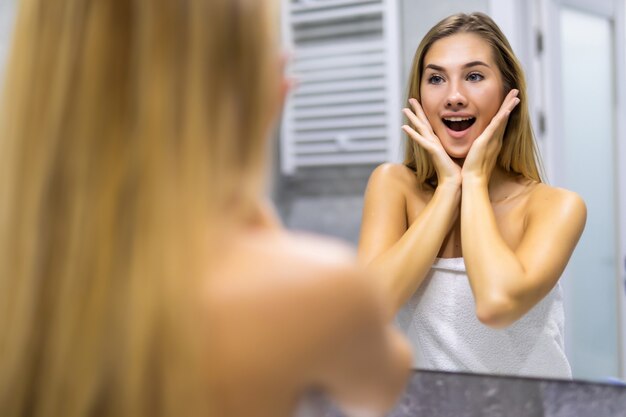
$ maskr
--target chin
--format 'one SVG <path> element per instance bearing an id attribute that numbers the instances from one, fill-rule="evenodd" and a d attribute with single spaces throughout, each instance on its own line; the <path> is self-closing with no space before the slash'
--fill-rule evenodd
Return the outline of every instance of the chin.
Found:
<path id="1" fill-rule="evenodd" d="M 466 158 L 469 152 L 469 147 L 465 148 L 466 147 L 455 147 L 453 148 L 444 146 L 444 149 L 449 156 L 454 159 L 462 159 Z"/>
<path id="2" fill-rule="evenodd" d="M 456 160 L 464 160 L 467 156 L 468 153 L 466 152 L 464 153 L 448 153 L 451 159 Z"/>

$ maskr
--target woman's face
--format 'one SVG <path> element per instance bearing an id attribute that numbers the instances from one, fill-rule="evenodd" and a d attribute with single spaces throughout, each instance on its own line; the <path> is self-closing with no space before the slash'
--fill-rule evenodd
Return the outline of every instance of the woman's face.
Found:
<path id="1" fill-rule="evenodd" d="M 484 130 L 498 111 L 504 98 L 502 75 L 493 58 L 491 46 L 479 36 L 471 33 L 459 33 L 436 41 L 425 55 L 421 83 L 421 104 L 432 127 L 447 153 L 454 158 L 465 158 L 473 142 Z"/>

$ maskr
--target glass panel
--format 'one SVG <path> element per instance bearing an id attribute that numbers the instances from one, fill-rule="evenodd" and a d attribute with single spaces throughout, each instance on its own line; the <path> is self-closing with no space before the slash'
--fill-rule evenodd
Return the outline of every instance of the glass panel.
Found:
<path id="1" fill-rule="evenodd" d="M 619 374 L 617 331 L 616 258 L 615 213 L 614 126 L 614 95 L 612 26 L 610 20 L 563 7 L 560 14 L 561 31 L 564 140 L 562 152 L 565 187 L 579 193 L 586 202 L 588 210 L 587 226 L 569 266 L 565 287 L 567 301 L 567 330 L 568 350 L 575 377 L 588 378 L 603 378 Z"/>

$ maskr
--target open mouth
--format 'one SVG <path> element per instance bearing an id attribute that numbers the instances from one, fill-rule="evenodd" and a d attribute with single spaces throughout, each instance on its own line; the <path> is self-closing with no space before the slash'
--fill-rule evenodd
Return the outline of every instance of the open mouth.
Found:
<path id="1" fill-rule="evenodd" d="M 472 126 L 477 119 L 474 117 L 448 117 L 442 119 L 444 124 L 453 131 L 460 132 L 465 130 Z"/>

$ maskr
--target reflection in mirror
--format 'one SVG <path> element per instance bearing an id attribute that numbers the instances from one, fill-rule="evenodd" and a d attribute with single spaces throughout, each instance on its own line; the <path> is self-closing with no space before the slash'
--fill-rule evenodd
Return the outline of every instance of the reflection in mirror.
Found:
<path id="1" fill-rule="evenodd" d="M 612 59 L 606 36 L 612 37 L 616 51 L 625 46 L 619 42 L 620 19 L 598 18 L 600 12 L 588 13 L 580 23 L 580 8 L 561 14 L 558 9 L 547 24 L 533 19 L 556 1 L 550 0 L 534 1 L 440 0 L 436 4 L 423 0 L 380 1 L 364 0 L 336 1 L 332 0 L 314 1 L 282 0 L 284 32 L 294 56 L 291 69 L 303 87 L 293 94 L 301 96 L 299 120 L 310 124 L 294 126 L 297 114 L 292 102 L 287 106 L 277 161 L 285 165 L 288 149 L 293 150 L 297 134 L 298 151 L 306 161 L 288 172 L 284 166 L 276 166 L 273 195 L 287 227 L 323 232 L 358 243 L 364 190 L 371 171 L 382 161 L 400 162 L 400 102 L 417 45 L 428 29 L 441 18 L 454 12 L 479 10 L 493 15 L 503 2 L 516 8 L 498 21 L 524 64 L 529 84 L 528 100 L 550 182 L 577 191 L 587 203 L 588 215 L 585 231 L 562 280 L 565 301 L 566 351 L 575 378 L 605 379 L 609 377 L 625 378 L 623 366 L 624 336 L 620 334 L 616 293 L 623 298 L 623 246 L 619 251 L 615 241 L 624 241 L 624 229 L 612 228 L 614 219 L 625 225 L 625 209 L 616 202 L 625 188 L 625 178 L 616 178 L 612 187 L 606 179 L 613 175 L 608 158 L 619 159 L 615 152 L 618 136 L 623 143 L 623 132 L 610 131 L 612 123 L 590 118 L 587 110 L 601 118 L 608 114 L 617 98 L 606 94 L 623 90 L 623 79 L 615 74 L 619 54 Z M 360 62 L 345 52 L 324 63 L 321 78 L 314 79 L 296 64 L 306 56 L 307 48 L 349 45 L 377 40 L 385 52 L 383 59 L 365 53 Z M 16 1 L 1 1 L 0 6 L 0 74 L 3 70 Z M 532 7 L 530 3 L 542 4 L 543 10 L 516 14 L 519 7 Z M 613 67 L 613 75 L 597 77 L 599 67 L 608 73 L 607 65 Z M 336 69 L 341 71 L 341 79 L 323 79 Z M 565 177 L 566 168 L 571 175 L 588 173 L 578 180 Z M 533 36 L 538 27 L 545 29 L 538 43 Z M 536 46 L 541 46 L 545 53 L 539 59 L 535 58 Z M 349 80 L 359 84 L 350 91 L 344 91 Z M 576 120 L 559 128 L 561 117 Z M 603 2 L 581 0 L 576 3 L 598 5 Z M 565 50 L 562 63 L 555 43 Z M 600 100 L 586 93 L 605 93 Z M 296 25 L 298 29 L 297 37 L 288 35 Z M 590 192 L 601 192 L 605 203 Z M 597 81 L 617 83 L 598 87 Z M 591 140 L 602 147 L 584 146 Z M 309 60 L 308 65 L 315 67 L 320 60 Z M 599 22 L 603 29 L 598 33 L 593 27 Z M 555 74 L 547 73 L 543 66 L 554 69 Z M 301 17 L 309 8 L 313 16 Z M 604 254 L 590 251 L 604 247 Z M 600 272 L 601 268 L 612 268 L 611 272 Z M 585 117 L 581 117 L 580 108 L 585 108 Z M 584 66 L 593 60 L 594 66 Z"/>
<path id="2" fill-rule="evenodd" d="M 531 127 L 523 71 L 507 40 L 491 18 L 481 13 L 452 15 L 435 25 L 419 43 L 409 78 L 409 105 L 403 111 L 408 123 L 402 127 L 409 137 L 403 164 L 388 164 L 378 167 L 371 176 L 366 193 L 359 251 L 360 258 L 379 275 L 389 301 L 398 312 L 398 323 L 413 343 L 416 368 L 547 377 L 571 378 L 571 369 L 565 355 L 563 297 L 558 281 L 584 228 L 586 214 L 585 203 L 575 193 L 551 187 L 542 182 Z"/>
<path id="3" fill-rule="evenodd" d="M 493 294 L 477 293 L 471 277 L 473 271 L 494 268 L 511 254 L 490 243 L 483 253 L 481 247 L 488 240 L 480 227 L 472 240 L 472 229 L 464 233 L 468 244 L 463 244 L 463 222 L 453 222 L 438 247 L 430 238 L 418 239 L 414 247 L 405 249 L 415 263 L 418 254 L 430 250 L 432 259 L 469 257 L 473 252 L 491 254 L 494 263 L 477 267 L 466 259 L 459 265 L 447 265 L 450 260 L 440 259 L 427 266 L 424 278 L 433 272 L 430 267 L 458 277 L 457 268 L 465 268 L 465 301 L 472 317 L 489 333 L 504 331 L 490 327 L 489 323 L 510 329 L 530 321 L 533 327 L 542 323 L 555 334 L 559 349 L 542 347 L 542 343 L 534 343 L 529 339 L 508 345 L 504 342 L 482 342 L 486 351 L 511 351 L 514 344 L 516 353 L 511 361 L 521 363 L 532 357 L 554 363 L 550 352 L 565 350 L 574 378 L 605 379 L 611 377 L 624 378 L 620 365 L 620 340 L 617 301 L 614 290 L 618 273 L 615 269 L 604 278 L 606 285 L 597 299 L 610 297 L 614 299 L 589 310 L 580 298 L 592 283 L 588 276 L 583 284 L 572 290 L 583 278 L 577 265 L 588 261 L 582 255 L 584 248 L 602 238 L 592 231 L 597 219 L 607 216 L 595 208 L 605 204 L 590 203 L 588 191 L 564 178 L 565 168 L 561 160 L 569 143 L 569 133 L 563 131 L 561 119 L 565 92 L 553 86 L 564 78 L 547 72 L 561 67 L 560 61 L 564 40 L 559 39 L 559 25 L 547 25 L 541 14 L 554 13 L 554 0 L 544 0 L 532 3 L 510 0 L 505 2 L 509 9 L 497 1 L 480 0 L 463 2 L 444 0 L 435 4 L 423 1 L 309 1 L 285 0 L 283 10 L 286 43 L 293 53 L 292 72 L 299 81 L 302 89 L 295 92 L 287 106 L 282 127 L 279 154 L 280 167 L 275 174 L 274 197 L 288 227 L 329 233 L 357 244 L 361 236 L 361 254 L 367 262 L 382 256 L 385 248 L 407 239 L 408 226 L 416 223 L 431 200 L 443 194 L 435 191 L 437 167 L 430 174 L 430 181 L 411 183 L 415 176 L 414 172 L 398 178 L 388 172 L 377 175 L 378 160 L 359 160 L 358 152 L 364 152 L 364 141 L 371 140 L 368 146 L 384 149 L 385 161 L 402 162 L 402 144 L 407 137 L 399 138 L 402 102 L 406 96 L 406 85 L 411 79 L 411 65 L 419 42 L 429 29 L 443 17 L 458 12 L 482 11 L 493 16 L 507 36 L 523 66 L 528 83 L 527 93 L 514 108 L 511 120 L 524 114 L 532 119 L 546 173 L 540 186 L 531 178 L 525 183 L 522 176 L 515 179 L 515 188 L 503 188 L 503 195 L 495 194 L 499 189 L 492 184 L 486 191 L 493 215 L 491 227 L 497 229 L 500 238 L 525 272 L 535 265 L 537 282 L 512 287 L 523 302 L 508 306 L 516 312 L 502 321 L 497 308 L 484 308 L 477 312 L 472 306 L 476 299 L 489 300 L 489 296 L 503 296 L 503 291 Z M 357 42 L 379 40 L 387 51 L 386 60 L 395 60 L 396 69 L 387 61 L 382 86 L 376 72 L 381 63 L 367 62 L 345 55 L 349 68 L 323 58 L 311 58 L 311 51 L 319 52 L 319 47 L 340 49 Z M 566 270 L 562 271 L 580 233 L 580 210 L 569 207 L 575 214 L 568 213 L 567 201 L 552 211 L 557 220 L 573 216 L 564 227 L 567 232 L 554 232 L 558 227 L 557 222 L 549 220 L 548 210 L 543 207 L 536 210 L 546 217 L 537 216 L 536 234 L 528 228 L 528 212 L 543 189 L 547 199 L 561 198 L 579 201 L 571 205 L 580 207 L 579 194 L 586 201 L 588 210 L 587 231 L 582 235 L 581 247 L 574 252 L 573 262 Z M 410 286 L 395 288 L 391 278 L 392 269 L 380 267 L 382 276 L 387 278 L 391 302 L 404 308 L 401 315 L 407 324 L 426 303 L 416 306 Z M 382 181 L 382 197 L 370 200 L 378 201 L 381 207 L 370 204 L 366 195 L 363 230 L 359 228 L 363 197 L 371 171 L 375 171 L 368 192 L 376 189 L 374 180 L 387 174 L 395 181 L 392 185 Z M 463 128 L 462 121 L 442 120 L 444 113 L 431 107 L 425 116 L 439 140 L 439 133 Z M 442 316 L 424 325 L 435 339 L 422 339 L 425 344 L 443 343 L 436 338 L 451 330 L 450 325 Z M 485 129 L 483 113 L 478 113 L 475 99 L 471 98 L 462 118 L 470 117 L 468 131 Z M 522 375 L 533 374 L 521 368 L 499 369 L 489 368 L 496 365 L 487 363 L 484 367 L 462 368 L 480 372 L 511 373 Z M 440 310 L 461 301 L 448 297 L 433 297 L 428 293 L 421 296 Z M 435 90 L 445 85 L 452 70 L 443 63 L 444 74 L 436 74 L 426 86 Z M 447 154 L 460 158 L 463 150 L 455 148 L 455 140 L 464 133 L 455 132 L 448 135 L 450 144 L 443 143 Z M 602 332 L 605 337 L 592 338 L 597 326 L 579 319 L 586 315 L 607 324 Z M 405 209 L 406 225 L 385 226 L 395 214 L 394 209 Z M 314 156 L 310 163 L 285 167 L 298 152 Z M 340 81 L 313 75 L 308 69 L 315 66 L 324 67 L 324 75 L 331 78 L 339 73 Z M 381 103 L 391 112 L 375 114 L 366 113 Z M 482 70 L 470 76 L 476 86 L 484 83 Z M 352 142 L 351 132 L 376 135 L 376 139 L 363 137 Z M 392 95 L 383 91 L 395 88 L 402 99 L 396 106 Z M 406 190 L 419 187 L 422 193 L 406 199 Z M 413 300 L 414 315 L 407 314 L 404 300 Z M 406 202 L 405 207 L 394 203 L 394 189 Z M 314 14 L 318 27 L 302 16 L 307 10 Z M 450 343 L 432 350 L 434 357 L 450 347 Z M 503 273 L 507 268 L 498 267 L 498 274 L 504 280 L 513 278 Z M 491 100 L 488 105 L 497 104 L 496 112 L 505 96 Z M 471 357 L 472 351 L 459 348 L 459 356 Z M 369 99 L 370 103 L 353 103 L 354 96 Z M 361 8 L 359 13 L 341 11 L 342 7 Z M 440 100 L 436 93 L 419 99 L 423 106 L 426 98 Z M 396 164 L 386 165 L 387 171 L 401 171 Z M 616 255 L 617 247 L 607 236 L 606 241 Z M 377 99 L 370 97 L 377 87 L 382 89 Z M 459 290 L 443 286 L 439 291 L 447 293 Z M 345 91 L 352 82 L 360 84 L 353 91 Z M 480 218 L 472 216 L 471 226 L 478 226 Z M 406 118 L 405 123 L 415 131 L 420 131 Z M 565 337 L 562 328 L 561 314 L 565 315 Z M 551 187 L 558 186 L 575 192 L 569 193 Z M 436 362 L 432 369 L 448 369 Z M 599 359 L 608 351 L 612 359 Z M 594 357 L 607 365 L 599 367 Z M 379 22 L 375 18 L 377 11 L 382 13 Z M 578 127 L 586 121 L 577 117 Z M 382 129 L 391 132 L 381 138 Z M 601 165 L 603 156 L 599 155 L 596 163 Z M 578 97 L 588 103 L 595 99 Z M 574 55 L 580 62 L 589 59 Z M 430 76 L 439 69 L 430 67 Z M 438 216 L 445 210 L 432 210 Z M 386 26 L 388 21 L 396 21 L 395 25 Z M 464 212 L 457 207 L 459 219 Z M 536 35 L 538 29 L 543 29 L 543 35 Z M 405 324 L 409 332 L 415 326 Z M 457 242 L 462 244 L 462 250 L 456 247 Z M 415 105 L 409 107 L 415 115 Z M 491 304 L 479 302 L 479 307 Z M 395 38 L 395 45 L 387 44 Z M 468 99 L 465 91 L 461 99 Z M 542 221 L 549 225 L 539 227 Z M 464 208 L 472 209 L 469 203 Z M 530 320 L 539 316 L 539 321 Z M 405 189 L 398 191 L 392 187 Z"/>

